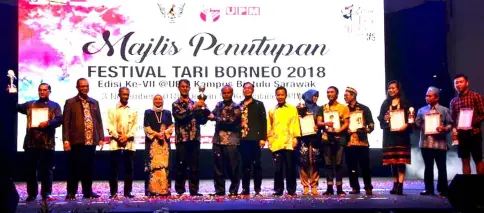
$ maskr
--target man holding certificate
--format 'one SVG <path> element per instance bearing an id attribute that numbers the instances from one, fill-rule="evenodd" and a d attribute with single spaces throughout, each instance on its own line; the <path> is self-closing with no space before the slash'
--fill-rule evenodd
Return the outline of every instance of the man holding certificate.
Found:
<path id="1" fill-rule="evenodd" d="M 446 166 L 446 152 L 448 148 L 447 139 L 447 135 L 451 130 L 453 122 L 450 115 L 450 110 L 447 108 L 438 104 L 438 102 L 440 95 L 440 89 L 431 86 L 427 91 L 426 96 L 426 101 L 428 105 L 423 107 L 418 110 L 416 118 L 416 126 L 421 129 L 419 145 L 425 165 L 424 180 L 425 186 L 425 190 L 419 194 L 424 195 L 434 195 L 434 161 L 436 162 L 438 173 L 438 180 L 437 189 L 442 196 L 446 196 L 448 192 L 448 184 Z"/>
<path id="2" fill-rule="evenodd" d="M 318 127 L 325 127 L 322 139 L 323 156 L 325 161 L 326 174 L 327 178 L 327 190 L 322 195 L 333 195 L 334 191 L 333 186 L 336 177 L 337 194 L 341 196 L 346 195 L 342 187 L 343 170 L 342 165 L 344 147 L 346 146 L 348 136 L 347 131 L 349 124 L 349 108 L 345 105 L 338 102 L 337 100 L 339 92 L 337 88 L 331 85 L 327 90 L 327 96 L 329 103 L 324 105 L 322 110 L 318 113 L 317 122 Z"/>
<path id="3" fill-rule="evenodd" d="M 484 100 L 482 95 L 473 91 L 469 90 L 468 86 L 469 84 L 467 76 L 463 75 L 457 75 L 454 79 L 454 85 L 457 92 L 459 93 L 458 96 L 451 100 L 450 105 L 451 116 L 454 123 L 454 130 L 453 138 L 458 140 L 458 155 L 462 160 L 463 174 L 471 174 L 470 159 L 471 155 L 475 163 L 479 174 L 484 174 L 484 166 L 482 152 L 482 141 L 481 124 L 484 119 Z"/>
<path id="4" fill-rule="evenodd" d="M 345 101 L 348 103 L 350 114 L 350 118 L 348 131 L 350 135 L 349 137 L 349 141 L 346 148 L 346 161 L 348 168 L 350 185 L 352 189 L 351 194 L 360 194 L 360 185 L 358 179 L 358 163 L 363 178 L 365 191 L 367 195 L 372 195 L 372 191 L 373 187 L 371 181 L 371 173 L 369 153 L 368 133 L 371 133 L 374 129 L 374 123 L 370 109 L 356 100 L 357 94 L 356 89 L 347 86 L 344 96 Z"/>
<path id="5" fill-rule="evenodd" d="M 58 103 L 49 100 L 49 96 L 51 92 L 51 86 L 46 83 L 41 83 L 38 88 L 39 99 L 34 101 L 29 101 L 22 104 L 18 104 L 16 108 L 17 112 L 27 115 L 27 129 L 23 147 L 27 157 L 26 175 L 27 173 L 27 190 L 28 196 L 26 200 L 27 202 L 36 200 L 38 192 L 37 171 L 37 167 L 39 164 L 39 174 L 41 182 L 41 195 L 43 200 L 54 200 L 51 196 L 53 176 L 53 159 L 55 144 L 55 129 L 62 124 L 62 114 L 61 109 Z"/>
<path id="6" fill-rule="evenodd" d="M 275 167 L 274 182 L 274 196 L 279 196 L 283 195 L 284 189 L 284 179 L 283 170 L 285 170 L 287 193 L 291 196 L 296 195 L 296 165 L 294 151 L 298 143 L 297 138 L 301 136 L 300 127 L 297 110 L 295 106 L 286 103 L 287 91 L 285 87 L 278 87 L 276 90 L 276 97 L 278 104 L 273 108 L 269 110 L 269 119 L 267 119 L 267 131 L 268 145 L 273 157 L 273 162 Z"/>
<path id="7" fill-rule="evenodd" d="M 108 109 L 108 132 L 110 136 L 110 176 L 109 180 L 110 190 L 110 199 L 117 199 L 118 185 L 118 170 L 121 153 L 123 156 L 123 161 L 125 174 L 124 177 L 124 198 L 132 198 L 135 196 L 131 194 L 133 179 L 133 165 L 135 150 L 134 136 L 137 130 L 137 126 L 138 114 L 135 108 L 131 108 L 128 104 L 130 90 L 126 87 L 120 87 L 118 95 L 120 99 L 114 108 Z"/>
<path id="8" fill-rule="evenodd" d="M 317 115 L 321 110 L 317 103 L 319 92 L 315 90 L 309 90 L 302 95 L 304 102 L 299 104 L 297 107 L 299 112 L 302 137 L 300 139 L 298 156 L 299 154 L 300 177 L 301 183 L 303 186 L 303 195 L 309 195 L 309 187 L 311 187 L 311 194 L 315 196 L 319 194 L 317 190 L 319 178 L 319 169 L 317 165 L 320 163 L 321 159 L 320 152 L 321 140 L 321 136 L 315 124 L 317 117 Z"/>

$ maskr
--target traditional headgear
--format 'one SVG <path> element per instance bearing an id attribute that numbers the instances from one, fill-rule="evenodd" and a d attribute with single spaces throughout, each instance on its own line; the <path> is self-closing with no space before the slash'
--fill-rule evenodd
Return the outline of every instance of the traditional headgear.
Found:
<path id="1" fill-rule="evenodd" d="M 357 93 L 356 89 L 355 89 L 351 87 L 347 87 L 346 90 L 347 91 L 354 94 L 355 95 L 357 95 Z"/>

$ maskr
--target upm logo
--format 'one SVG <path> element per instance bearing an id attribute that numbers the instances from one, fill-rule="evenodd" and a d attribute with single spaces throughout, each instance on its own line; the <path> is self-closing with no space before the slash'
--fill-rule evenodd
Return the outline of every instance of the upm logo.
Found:
<path id="1" fill-rule="evenodd" d="M 229 15 L 260 15 L 260 7 L 227 7 L 226 10 L 226 14 Z"/>
<path id="2" fill-rule="evenodd" d="M 220 10 L 216 9 L 211 9 L 211 8 L 209 9 L 204 9 L 200 14 L 200 18 L 205 22 L 215 22 L 219 20 L 220 16 Z"/>

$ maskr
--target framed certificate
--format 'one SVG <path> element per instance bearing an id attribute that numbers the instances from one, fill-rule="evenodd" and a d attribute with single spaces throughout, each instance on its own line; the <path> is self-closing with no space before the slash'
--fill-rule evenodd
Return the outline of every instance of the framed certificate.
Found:
<path id="1" fill-rule="evenodd" d="M 392 110 L 389 112 L 390 116 L 390 123 L 391 131 L 399 131 L 405 124 L 405 113 L 403 109 L 400 109 L 396 110 Z"/>
<path id="2" fill-rule="evenodd" d="M 333 123 L 333 127 L 328 128 L 327 127 L 328 131 L 332 132 L 340 129 L 341 125 L 340 124 L 339 114 L 338 111 L 324 111 L 324 122 L 331 122 Z"/>
<path id="3" fill-rule="evenodd" d="M 357 130 L 365 127 L 364 122 L 363 111 L 353 111 L 355 112 L 350 112 L 349 124 L 349 128 L 350 132 L 356 132 Z"/>
<path id="4" fill-rule="evenodd" d="M 315 127 L 315 123 L 314 118 L 312 114 L 309 114 L 303 117 L 299 117 L 300 124 L 301 130 L 301 134 L 302 136 L 313 135 L 317 133 L 314 128 Z"/>
<path id="5" fill-rule="evenodd" d="M 462 130 L 468 130 L 472 129 L 473 110 L 474 109 L 468 108 L 464 108 L 460 110 L 459 115 L 457 129 Z"/>
<path id="6" fill-rule="evenodd" d="M 38 125 L 42 122 L 48 121 L 48 108 L 32 108 L 31 111 L 31 128 L 36 128 L 40 126 Z"/>
<path id="7" fill-rule="evenodd" d="M 425 123 L 424 124 L 424 134 L 427 135 L 434 134 L 438 134 L 437 128 L 439 127 L 441 122 L 440 118 L 441 118 L 439 113 L 432 113 L 424 115 L 424 119 Z"/>

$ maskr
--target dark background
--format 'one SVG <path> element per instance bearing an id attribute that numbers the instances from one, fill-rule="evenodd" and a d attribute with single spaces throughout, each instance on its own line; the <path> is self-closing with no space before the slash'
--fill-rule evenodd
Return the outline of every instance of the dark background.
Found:
<path id="1" fill-rule="evenodd" d="M 457 71 L 466 73 L 476 85 L 470 86 L 482 94 L 484 90 L 484 85 L 478 85 L 475 76 L 484 75 L 474 73 L 478 68 L 482 68 L 484 64 L 482 54 L 484 47 L 484 29 L 469 36 L 461 31 L 468 31 L 475 30 L 469 21 L 478 23 L 484 19 L 483 14 L 466 0 L 459 0 L 459 5 L 454 1 L 433 1 L 413 0 L 417 6 L 401 10 L 394 11 L 398 5 L 385 5 L 386 10 L 385 19 L 386 68 L 386 79 L 401 81 L 406 98 L 417 108 L 425 105 L 424 97 L 428 86 L 436 86 L 442 89 L 441 100 L 442 105 L 447 106 L 454 95 L 452 77 Z M 15 181 L 25 181 L 24 168 L 24 153 L 16 151 L 17 114 L 15 110 L 16 98 L 5 92 L 0 92 L 1 114 L 0 120 L 1 144 L 0 162 L 2 174 L 10 175 Z M 9 69 L 18 70 L 17 9 L 15 4 L 0 4 L 0 30 L 0 71 L 4 76 L 0 78 L 4 88 L 9 83 L 5 73 Z M 109 152 L 98 152 L 96 156 L 95 180 L 107 180 L 108 162 Z M 200 162 L 201 174 L 201 179 L 211 179 L 213 175 L 211 150 L 201 150 Z M 373 176 L 390 176 L 390 169 L 381 165 L 381 149 L 371 149 L 371 160 L 373 168 Z M 54 176 L 55 180 L 65 180 L 67 173 L 66 164 L 67 160 L 65 152 L 55 152 L 55 169 Z M 272 178 L 273 172 L 271 154 L 266 148 L 262 153 L 263 174 L 265 178 Z M 143 166 L 143 151 L 136 151 L 135 166 L 135 179 L 144 179 Z M 417 138 L 415 134 L 411 143 L 417 145 Z M 473 10 L 471 14 L 463 13 L 469 9 Z M 371 83 L 371 77 L 365 80 Z M 66 94 L 67 98 L 73 94 Z"/>

